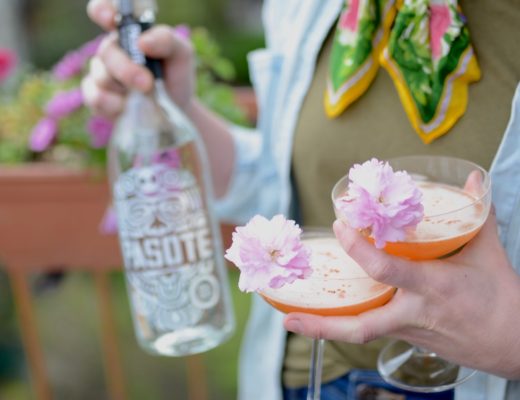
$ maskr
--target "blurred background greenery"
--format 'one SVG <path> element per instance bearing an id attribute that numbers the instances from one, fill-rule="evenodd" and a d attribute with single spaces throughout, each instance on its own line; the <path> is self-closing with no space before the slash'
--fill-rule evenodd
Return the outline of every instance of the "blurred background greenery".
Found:
<path id="1" fill-rule="evenodd" d="M 157 0 L 159 10 L 157 23 L 178 24 L 206 27 L 220 44 L 224 56 L 231 60 L 237 70 L 236 84 L 243 85 L 249 82 L 247 73 L 246 54 L 252 49 L 263 46 L 260 12 L 261 0 Z M 10 12 L 3 11 L 5 20 L 10 13 L 18 14 L 24 32 L 17 34 L 18 46 L 37 67 L 48 68 L 61 58 L 66 51 L 76 47 L 96 36 L 101 31 L 87 19 L 85 11 L 87 0 L 2 0 L 0 3 L 5 3 L 2 7 L 7 7 L 7 3 L 12 3 L 15 10 Z M 0 35 L 0 46 L 2 38 L 9 34 Z"/>
<path id="2" fill-rule="evenodd" d="M 73 272 L 59 278 L 53 283 L 43 283 L 41 275 L 33 280 L 34 307 L 37 317 L 38 328 L 54 399 L 73 400 L 109 400 L 104 373 L 101 342 L 99 306 L 94 295 L 95 285 L 90 274 L 83 272 Z M 123 274 L 115 271 L 111 276 L 111 285 L 117 335 L 127 393 L 130 400 L 159 400 L 164 399 L 183 400 L 188 399 L 188 390 L 185 358 L 160 357 L 147 354 L 138 346 L 134 334 Z M 238 275 L 233 269 L 229 276 L 237 322 L 237 331 L 231 339 L 219 347 L 201 355 L 205 368 L 205 376 L 200 379 L 201 384 L 207 383 L 208 400 L 228 400 L 236 398 L 237 365 L 241 339 L 250 303 L 250 296 L 238 291 L 237 287 Z M 34 398 L 28 379 L 28 374 L 18 336 L 18 329 L 9 299 L 5 275 L 0 277 L 1 284 L 0 313 L 4 313 L 0 332 L 0 400 L 28 400 Z"/>
<path id="3" fill-rule="evenodd" d="M 35 276 L 32 283 L 34 303 L 48 370 L 55 399 L 75 400 L 108 398 L 103 370 L 100 340 L 99 318 L 92 278 L 88 273 L 75 272 L 62 276 L 58 273 L 54 278 Z M 18 53 L 20 64 L 30 64 L 39 70 L 48 70 L 69 51 L 94 38 L 101 32 L 86 16 L 86 0 L 0 0 L 0 47 L 11 48 Z M 249 84 L 246 55 L 250 50 L 263 46 L 260 16 L 260 0 L 159 0 L 158 22 L 172 25 L 185 24 L 191 27 L 204 27 L 217 42 L 223 55 L 231 61 L 236 71 L 232 84 L 245 87 Z M 181 358 L 154 357 L 145 353 L 138 347 L 134 335 L 122 272 L 115 272 L 111 276 L 118 335 L 130 399 L 187 399 L 185 360 Z M 0 266 L 0 400 L 24 400 L 34 398 L 31 391 L 8 281 Z M 250 297 L 236 291 L 237 275 L 233 270 L 230 275 L 238 326 L 235 336 L 224 345 L 203 355 L 207 371 L 209 398 L 215 400 L 236 398 L 236 385 L 238 353 L 242 334 L 249 307 Z"/>

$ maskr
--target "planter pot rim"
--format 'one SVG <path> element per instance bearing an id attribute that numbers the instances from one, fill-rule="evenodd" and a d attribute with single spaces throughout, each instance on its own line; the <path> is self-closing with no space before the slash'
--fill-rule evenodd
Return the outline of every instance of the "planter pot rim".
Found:
<path id="1" fill-rule="evenodd" d="M 67 166 L 55 163 L 36 162 L 28 163 L 14 165 L 0 165 L 0 182 L 21 181 L 27 183 L 37 179 L 40 183 L 42 180 L 55 181 L 67 181 L 84 180 L 89 177 L 94 180 L 102 180 L 106 178 L 105 174 L 98 170 Z"/>

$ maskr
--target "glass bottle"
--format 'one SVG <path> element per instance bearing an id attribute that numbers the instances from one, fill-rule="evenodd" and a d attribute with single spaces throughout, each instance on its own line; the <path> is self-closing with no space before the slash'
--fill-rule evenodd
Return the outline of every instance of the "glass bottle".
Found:
<path id="1" fill-rule="evenodd" d="M 152 22 L 150 18 L 153 14 L 149 8 L 143 12 L 144 20 L 134 14 L 132 0 L 119 0 L 119 29 L 120 43 L 135 62 L 147 64 L 155 77 L 155 87 L 152 93 L 146 94 L 134 91 L 129 94 L 125 111 L 117 121 L 109 152 L 109 173 L 112 184 L 114 206 L 117 214 L 119 236 L 136 335 L 141 346 L 150 352 L 164 355 L 181 356 L 202 352 L 217 346 L 232 335 L 235 324 L 219 227 L 212 211 L 212 185 L 207 157 L 203 144 L 194 126 L 169 97 L 162 78 L 160 64 L 157 60 L 146 60 L 136 44 L 136 39 L 144 28 Z"/>

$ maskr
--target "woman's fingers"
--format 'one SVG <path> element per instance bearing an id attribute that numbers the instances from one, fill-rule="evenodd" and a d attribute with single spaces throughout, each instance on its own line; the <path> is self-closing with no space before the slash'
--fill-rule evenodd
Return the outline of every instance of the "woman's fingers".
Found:
<path id="1" fill-rule="evenodd" d="M 93 57 L 90 63 L 89 74 L 93 82 L 102 89 L 103 89 L 123 95 L 127 92 L 125 87 L 112 76 L 108 71 L 106 67 L 101 60 L 97 57 Z"/>
<path id="2" fill-rule="evenodd" d="M 464 190 L 476 196 L 482 196 L 484 188 L 483 185 L 482 173 L 478 170 L 473 170 L 468 176 L 465 183 Z"/>
<path id="3" fill-rule="evenodd" d="M 116 24 L 115 19 L 117 13 L 115 8 L 110 0 L 90 0 L 87 6 L 87 13 L 92 20 L 105 30 L 109 31 L 114 29 Z"/>
<path id="4" fill-rule="evenodd" d="M 144 92 L 151 90 L 153 86 L 153 78 L 150 72 L 146 68 L 131 61 L 129 57 L 119 45 L 115 35 L 109 35 L 109 37 L 105 38 L 101 44 L 97 55 L 104 64 L 109 74 L 126 87 L 132 88 Z"/>
<path id="5" fill-rule="evenodd" d="M 391 335 L 404 327 L 404 323 L 407 319 L 406 316 L 396 314 L 402 314 L 401 307 L 393 305 L 392 302 L 386 305 L 364 313 L 357 316 L 347 316 L 325 317 L 301 313 L 291 313 L 286 316 L 284 320 L 284 327 L 289 331 L 309 337 L 331 340 L 345 341 L 351 343 L 366 343 L 380 337 Z"/>
<path id="6" fill-rule="evenodd" d="M 160 59 L 181 59 L 192 60 L 193 49 L 189 41 L 188 41 L 178 34 L 171 27 L 164 25 L 158 25 L 142 34 L 139 40 L 139 45 L 143 52 L 150 57 Z"/>
<path id="7" fill-rule="evenodd" d="M 114 117 L 119 113 L 125 97 L 127 89 L 148 92 L 152 90 L 154 85 L 154 78 L 149 70 L 145 66 L 134 63 L 118 43 L 117 32 L 113 31 L 116 24 L 117 11 L 109 0 L 90 0 L 88 7 L 88 13 L 91 19 L 106 29 L 112 31 L 102 42 L 99 48 L 95 59 L 92 63 L 90 73 L 83 81 L 82 86 L 86 103 L 97 112 L 105 116 Z M 137 44 L 147 57 L 163 60 L 164 78 L 167 90 L 179 107 L 183 108 L 188 106 L 194 94 L 194 58 L 191 43 L 169 27 L 160 24 L 141 34 Z"/>
<path id="8" fill-rule="evenodd" d="M 112 119 L 116 118 L 123 110 L 125 103 L 125 98 L 120 94 L 106 90 L 96 84 L 93 80 L 92 76 L 89 75 L 82 80 L 81 87 L 85 103 L 93 110 L 94 114 L 103 116 Z"/>
<path id="9" fill-rule="evenodd" d="M 389 255 L 382 250 L 376 249 L 374 245 L 370 243 L 358 232 L 340 220 L 336 220 L 333 226 L 335 234 L 345 251 L 375 280 L 395 287 L 404 288 L 414 291 L 421 291 L 428 283 L 425 274 L 427 269 L 417 263 Z"/>
<path id="10" fill-rule="evenodd" d="M 496 217 L 493 206 L 491 206 L 490 212 L 486 221 L 477 235 L 457 254 L 450 258 L 452 262 L 470 265 L 482 265 L 484 266 L 509 265 L 510 270 L 512 268 L 507 260 L 507 256 L 498 236 L 498 231 Z"/>

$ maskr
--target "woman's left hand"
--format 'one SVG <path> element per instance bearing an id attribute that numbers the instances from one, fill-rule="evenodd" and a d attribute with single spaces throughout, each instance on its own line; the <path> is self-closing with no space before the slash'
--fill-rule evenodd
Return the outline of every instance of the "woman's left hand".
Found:
<path id="1" fill-rule="evenodd" d="M 286 329 L 306 336 L 357 343 L 365 343 L 383 336 L 387 336 L 404 340 L 432 351 L 450 361 L 512 379 L 520 379 L 520 276 L 514 271 L 498 238 L 495 216 L 492 212 L 479 234 L 456 255 L 440 260 L 414 262 L 389 255 L 373 246 L 356 231 L 338 220 L 334 224 L 334 231 L 344 249 L 373 279 L 399 288 L 390 302 L 379 308 L 365 312 L 357 316 L 323 317 L 293 312 L 285 317 L 284 324 Z"/>

